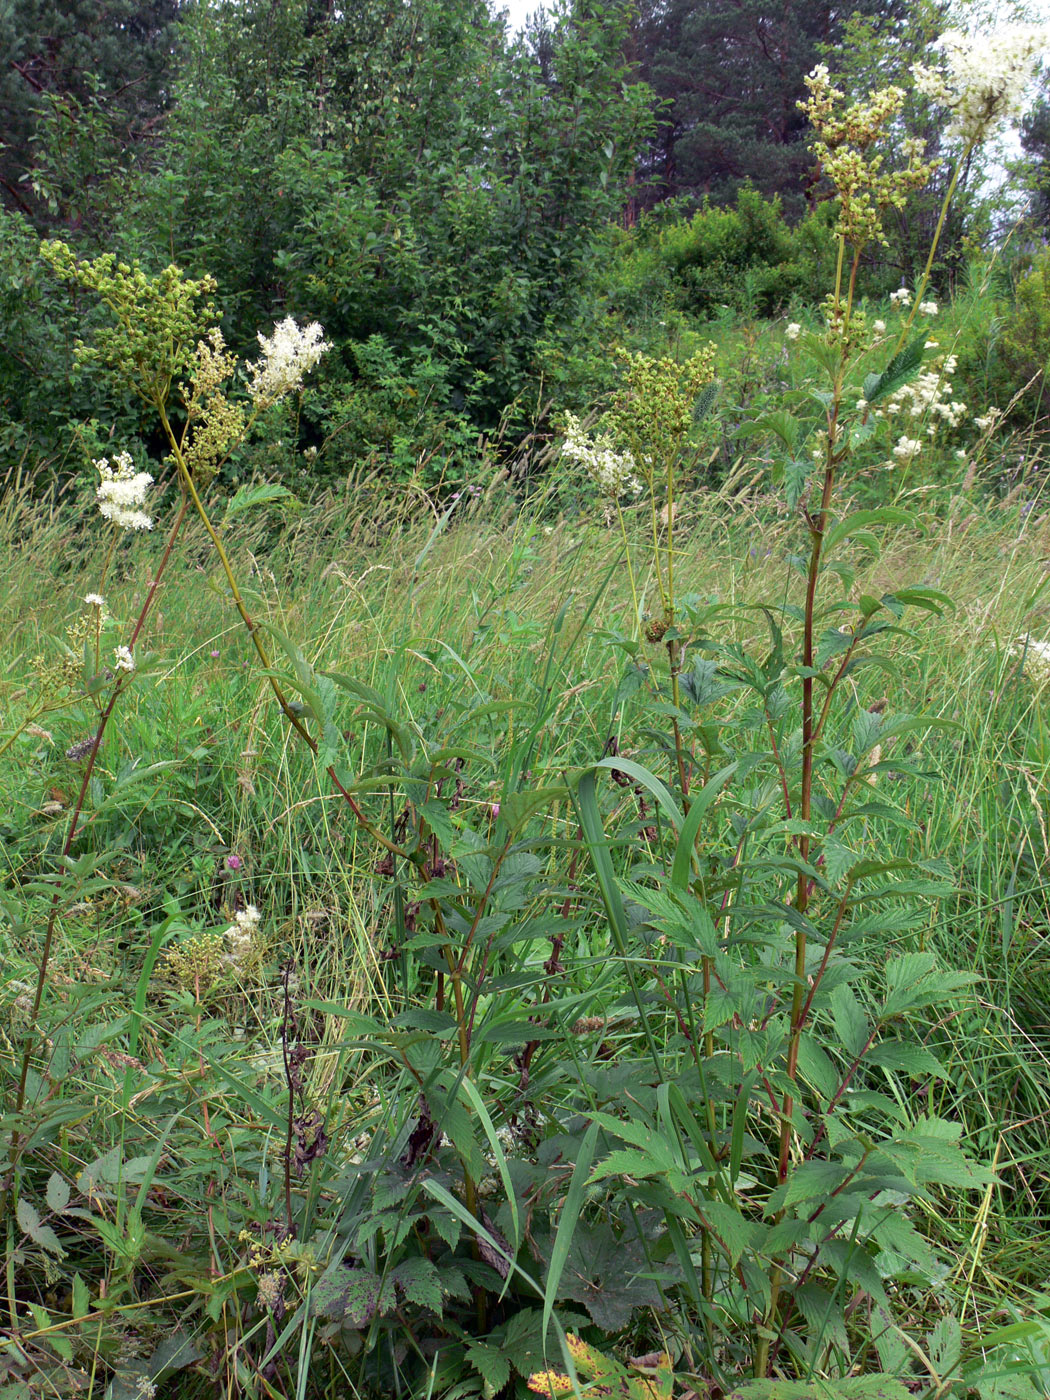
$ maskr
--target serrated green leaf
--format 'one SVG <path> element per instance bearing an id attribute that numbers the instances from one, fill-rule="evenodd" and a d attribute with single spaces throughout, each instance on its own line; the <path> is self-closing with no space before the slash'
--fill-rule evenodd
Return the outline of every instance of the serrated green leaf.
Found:
<path id="1" fill-rule="evenodd" d="M 404 1296 L 406 1301 L 429 1309 L 440 1317 L 442 1310 L 442 1295 L 437 1267 L 431 1260 L 418 1256 L 407 1258 L 389 1272 L 389 1279 Z"/>
<path id="2" fill-rule="evenodd" d="M 489 1398 L 505 1388 L 510 1378 L 510 1361 L 502 1349 L 479 1341 L 469 1341 L 466 1348 L 466 1355 L 469 1362 L 481 1376 L 485 1384 L 485 1395 Z"/>
<path id="3" fill-rule="evenodd" d="M 29 1201 L 21 1196 L 16 1205 L 16 1216 L 19 1227 L 33 1242 L 57 1258 L 63 1258 L 66 1252 L 53 1229 L 42 1222 L 39 1212 Z"/>
<path id="4" fill-rule="evenodd" d="M 869 1022 L 860 1004 L 852 990 L 847 984 L 841 984 L 833 990 L 830 998 L 834 1027 L 843 1047 L 852 1058 L 862 1054 L 870 1034 Z"/>
<path id="5" fill-rule="evenodd" d="M 260 483 L 252 485 L 247 484 L 240 487 L 228 502 L 222 520 L 223 527 L 234 517 L 258 506 L 279 504 L 288 509 L 299 509 L 301 504 L 288 488 L 275 483 Z"/>
<path id="6" fill-rule="evenodd" d="M 70 1200 L 71 1190 L 69 1183 L 60 1172 L 55 1171 L 50 1177 L 47 1184 L 46 1193 L 47 1204 L 50 1210 L 56 1213 L 60 1213 L 64 1211 Z"/>

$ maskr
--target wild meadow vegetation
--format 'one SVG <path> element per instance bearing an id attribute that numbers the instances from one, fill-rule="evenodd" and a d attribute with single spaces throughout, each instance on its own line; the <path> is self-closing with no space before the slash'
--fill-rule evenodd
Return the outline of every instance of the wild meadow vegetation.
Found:
<path id="1" fill-rule="evenodd" d="M 0 1396 L 624 1397 L 634 1400 L 1038 1400 L 1050 1389 L 1050 963 L 1047 910 L 1050 638 L 1044 379 L 1050 345 L 1050 259 L 1039 241 L 1039 161 L 1028 223 L 982 194 L 998 132 L 1023 112 L 1048 30 L 1028 23 L 964 35 L 934 6 L 852 19 L 836 64 L 791 32 L 796 76 L 781 151 L 743 142 L 741 109 L 723 117 L 754 177 L 712 201 L 659 200 L 670 112 L 633 68 L 692 31 L 679 11 L 569 10 L 510 42 L 480 7 L 433 2 L 416 7 L 126 6 L 121 23 L 143 50 L 139 107 L 128 107 L 107 31 L 86 28 L 97 82 L 42 83 L 29 6 L 13 7 L 17 61 L 46 95 L 11 119 L 1 172 L 23 159 L 0 253 L 8 331 L 0 363 L 0 625 L 7 640 L 0 682 L 1 1213 L 6 1249 L 0 1316 Z M 682 105 L 682 168 L 696 171 L 711 131 Z M 761 184 L 760 170 L 805 183 L 808 213 Z M 158 118 L 164 143 L 143 154 L 119 126 Z M 1039 106 L 1023 128 L 1030 155 L 1047 129 Z"/>

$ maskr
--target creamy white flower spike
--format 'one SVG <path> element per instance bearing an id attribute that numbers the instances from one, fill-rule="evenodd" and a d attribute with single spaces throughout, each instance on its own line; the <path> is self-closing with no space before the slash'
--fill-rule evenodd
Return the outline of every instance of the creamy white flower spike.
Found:
<path id="1" fill-rule="evenodd" d="M 934 301 L 925 301 L 919 304 L 919 313 L 925 316 L 936 316 L 938 313 L 938 304 Z"/>
<path id="2" fill-rule="evenodd" d="M 785 337 L 793 342 L 798 339 L 801 332 L 801 327 L 799 323 L 790 323 L 785 330 Z"/>
<path id="3" fill-rule="evenodd" d="M 1050 26 L 1043 24 L 1016 24 L 1002 27 L 990 34 L 970 36 L 956 30 L 946 31 L 932 46 L 943 54 L 944 68 L 915 64 L 912 69 L 917 89 L 948 108 L 953 116 L 946 135 L 968 148 L 980 142 L 1000 126 L 1016 118 L 1023 109 L 1025 92 L 1038 62 L 1050 46 Z"/>
<path id="4" fill-rule="evenodd" d="M 122 645 L 115 648 L 115 666 L 118 671 L 125 672 L 129 674 L 134 673 L 136 666 L 133 656 L 130 650 L 127 646 Z"/>
<path id="5" fill-rule="evenodd" d="M 264 408 L 301 387 L 304 375 L 314 368 L 331 345 L 323 339 L 323 328 L 316 321 L 300 329 L 292 317 L 275 324 L 273 336 L 268 338 L 259 333 L 257 338 L 263 351 L 263 358 L 247 366 L 253 375 L 248 393 L 257 407 Z"/>
<path id="6" fill-rule="evenodd" d="M 567 413 L 565 417 L 565 436 L 561 452 L 570 460 L 582 465 L 605 496 L 615 499 L 625 494 L 638 495 L 643 487 L 636 474 L 636 466 L 633 456 L 628 452 L 618 452 L 607 435 L 601 434 L 592 440 L 586 436 L 577 417 Z"/>
<path id="7" fill-rule="evenodd" d="M 884 334 L 886 330 L 886 322 L 880 319 L 873 322 L 873 331 L 878 335 Z"/>
<path id="8" fill-rule="evenodd" d="M 142 510 L 147 490 L 154 480 L 150 473 L 135 471 L 131 454 L 125 451 L 116 456 L 111 467 L 108 458 L 96 459 L 93 464 L 100 473 L 101 481 L 96 492 L 101 515 L 123 530 L 148 530 L 153 528 L 153 521 L 149 514 Z"/>
<path id="9" fill-rule="evenodd" d="M 226 960 L 235 967 L 239 967 L 246 961 L 252 951 L 252 946 L 259 929 L 261 918 L 260 912 L 256 906 L 248 905 L 242 910 L 237 911 L 234 916 L 234 922 L 225 931 L 224 936 L 229 942 L 230 950 Z"/>

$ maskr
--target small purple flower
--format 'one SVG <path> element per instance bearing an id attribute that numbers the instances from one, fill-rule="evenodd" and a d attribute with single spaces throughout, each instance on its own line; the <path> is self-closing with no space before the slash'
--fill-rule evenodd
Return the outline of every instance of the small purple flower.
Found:
<path id="1" fill-rule="evenodd" d="M 227 855 L 225 862 L 227 869 L 234 870 L 239 870 L 243 863 L 241 857 L 235 854 Z"/>
<path id="2" fill-rule="evenodd" d="M 214 649 L 210 651 L 210 656 L 213 660 L 219 658 L 220 654 L 221 653 L 217 650 Z"/>

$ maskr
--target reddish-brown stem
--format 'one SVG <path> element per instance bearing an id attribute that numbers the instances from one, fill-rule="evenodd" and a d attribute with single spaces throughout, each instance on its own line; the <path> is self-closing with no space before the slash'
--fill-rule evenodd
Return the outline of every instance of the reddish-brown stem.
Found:
<path id="1" fill-rule="evenodd" d="M 799 1020 L 799 1033 L 804 1029 L 814 997 L 820 985 L 836 941 L 847 906 L 853 883 L 848 881 L 846 890 L 842 896 L 831 932 L 827 940 L 821 962 L 812 979 L 812 983 L 801 1010 Z"/>

